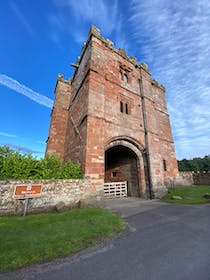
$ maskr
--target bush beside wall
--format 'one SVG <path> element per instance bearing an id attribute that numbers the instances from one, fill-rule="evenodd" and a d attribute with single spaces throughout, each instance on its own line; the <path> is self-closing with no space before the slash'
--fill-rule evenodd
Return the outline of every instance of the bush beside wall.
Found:
<path id="1" fill-rule="evenodd" d="M 81 169 L 79 164 L 75 164 L 70 161 L 65 163 L 64 163 L 57 157 L 53 155 L 48 155 L 42 159 L 38 159 L 34 157 L 29 153 L 23 154 L 19 151 L 15 151 L 11 149 L 7 146 L 0 146 L 0 180 L 11 179 L 19 180 L 28 179 L 34 180 L 39 179 L 82 179 L 82 174 Z"/>

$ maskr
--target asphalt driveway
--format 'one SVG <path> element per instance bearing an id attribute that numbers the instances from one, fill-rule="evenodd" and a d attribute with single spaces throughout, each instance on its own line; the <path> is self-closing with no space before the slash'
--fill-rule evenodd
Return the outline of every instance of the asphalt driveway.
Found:
<path id="1" fill-rule="evenodd" d="M 44 280 L 95 280 L 119 280 L 127 279 L 132 280 L 165 280 L 163 279 L 178 280 L 186 279 L 195 280 L 210 280 L 210 204 L 195 206 L 163 204 L 157 201 L 147 201 L 147 203 L 142 202 L 142 206 L 137 204 L 132 207 L 124 206 L 115 207 L 114 211 L 120 213 L 128 224 L 127 230 L 120 236 L 106 242 L 96 248 L 92 248 L 71 256 L 48 263 L 33 266 L 12 272 L 0 274 L 0 279 L 16 279 L 27 280 L 31 279 Z"/>

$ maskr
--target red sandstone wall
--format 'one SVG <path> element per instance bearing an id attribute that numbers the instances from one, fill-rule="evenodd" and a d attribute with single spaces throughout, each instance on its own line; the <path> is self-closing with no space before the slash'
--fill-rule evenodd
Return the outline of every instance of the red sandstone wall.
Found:
<path id="1" fill-rule="evenodd" d="M 159 85 L 156 80 L 150 81 L 150 75 L 142 69 L 141 73 L 143 77 L 142 81 L 143 85 L 143 93 L 145 97 L 144 99 L 148 131 L 149 149 L 152 178 L 154 189 L 162 185 L 166 185 L 170 177 L 177 177 L 178 172 L 177 165 L 174 148 L 169 118 L 165 101 L 165 92 L 164 87 Z M 166 162 L 166 170 L 164 170 L 163 161 L 164 159 Z"/>
<path id="2" fill-rule="evenodd" d="M 103 118 L 104 124 L 104 143 L 107 143 L 110 139 L 121 136 L 128 136 L 137 139 L 142 145 L 144 144 L 143 125 L 142 114 L 140 100 L 138 80 L 138 72 L 132 63 L 127 63 L 127 69 L 129 67 L 128 82 L 122 81 L 119 77 L 120 65 L 125 63 L 124 59 L 115 52 L 107 49 L 99 39 L 94 38 L 93 45 L 94 48 L 92 52 L 92 69 L 98 72 L 91 75 L 95 80 L 94 84 L 98 80 L 101 87 L 103 83 L 103 89 L 99 87 L 93 86 L 90 97 L 94 105 L 97 102 L 96 108 L 100 107 L 100 109 L 95 110 L 94 106 L 89 110 L 93 110 L 95 116 Z M 129 109 L 128 114 L 120 112 L 120 100 L 124 103 L 128 102 Z M 93 67 L 97 64 L 97 68 Z M 100 92 L 102 93 L 100 98 Z M 98 64 L 101 65 L 99 68 Z M 91 106 L 91 101 L 89 105 Z"/>
<path id="3" fill-rule="evenodd" d="M 51 120 L 49 132 L 49 136 L 47 140 L 46 154 L 51 154 L 58 155 L 63 161 L 64 157 L 64 154 L 66 134 L 67 127 L 68 121 L 68 115 L 69 103 L 71 95 L 71 87 L 70 82 L 66 81 L 64 81 L 62 76 L 60 75 L 58 78 L 55 89 L 55 96 L 54 105 L 51 114 Z"/>
<path id="4" fill-rule="evenodd" d="M 87 164 L 86 173 L 92 176 L 104 176 L 104 149 L 106 144 L 112 139 L 121 136 L 128 136 L 133 138 L 143 145 L 144 143 L 143 124 L 140 100 L 138 80 L 133 77 L 138 76 L 136 68 L 130 62 L 123 66 L 124 68 L 129 69 L 128 78 L 128 82 L 120 80 L 119 73 L 122 64 L 125 63 L 124 59 L 115 52 L 107 48 L 100 39 L 93 37 L 92 39 L 91 70 L 89 76 L 89 95 L 88 122 L 87 143 L 86 166 Z M 128 114 L 122 113 L 120 110 L 120 100 L 124 103 L 128 102 Z"/>
<path id="5" fill-rule="evenodd" d="M 65 150 L 64 159 L 66 160 L 70 159 L 75 163 L 80 163 L 84 174 L 85 172 L 85 162 L 87 142 L 87 129 L 88 109 L 89 87 L 89 72 L 90 64 L 91 50 L 90 45 L 86 45 L 81 57 L 79 67 L 75 71 L 72 83 L 72 94 L 70 102 L 68 117 L 68 127 L 65 144 Z"/>

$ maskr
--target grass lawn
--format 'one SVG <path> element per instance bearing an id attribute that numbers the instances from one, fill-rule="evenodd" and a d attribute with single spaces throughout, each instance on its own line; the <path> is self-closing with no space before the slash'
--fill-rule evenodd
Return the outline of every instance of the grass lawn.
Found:
<path id="1" fill-rule="evenodd" d="M 20 267 L 33 263 L 39 262 L 52 259 L 56 257 L 62 256 L 76 252 L 91 245 L 94 245 L 105 237 L 114 235 L 122 231 L 123 227 L 123 221 L 117 216 L 103 209 L 77 209 L 58 214 L 48 214 L 34 215 L 23 217 L 0 217 L 0 270 L 3 271 Z"/>
<path id="2" fill-rule="evenodd" d="M 199 185 L 196 186 L 190 186 L 182 187 L 184 186 L 174 188 L 169 190 L 169 193 L 162 198 L 162 201 L 171 203 L 188 204 L 197 204 L 210 203 L 210 199 L 209 199 L 202 197 L 206 194 L 210 194 L 210 186 Z M 178 196 L 182 198 L 183 199 L 172 199 L 173 196 Z"/>

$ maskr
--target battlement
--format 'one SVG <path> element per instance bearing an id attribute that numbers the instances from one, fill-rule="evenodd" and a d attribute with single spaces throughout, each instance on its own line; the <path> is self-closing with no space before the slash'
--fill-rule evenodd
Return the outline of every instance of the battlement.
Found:
<path id="1" fill-rule="evenodd" d="M 73 73 L 73 78 L 70 79 L 70 82 L 72 82 L 76 74 L 82 60 L 84 54 L 91 40 L 92 36 L 96 37 L 98 39 L 103 43 L 105 47 L 109 48 L 112 52 L 114 52 L 133 65 L 137 68 L 141 69 L 151 76 L 151 73 L 148 68 L 148 65 L 144 62 L 139 63 L 136 57 L 132 56 L 127 56 L 125 49 L 121 48 L 117 49 L 112 41 L 102 36 L 100 30 L 96 26 L 92 25 L 89 31 L 87 41 L 83 44 L 83 48 L 82 49 L 81 54 L 77 59 L 76 63 L 72 63 L 71 66 L 75 68 L 74 75 Z M 152 80 L 151 78 L 151 84 L 155 86 L 160 88 L 161 90 L 165 91 L 165 87 L 161 84 L 160 85 L 156 79 Z"/>

